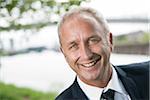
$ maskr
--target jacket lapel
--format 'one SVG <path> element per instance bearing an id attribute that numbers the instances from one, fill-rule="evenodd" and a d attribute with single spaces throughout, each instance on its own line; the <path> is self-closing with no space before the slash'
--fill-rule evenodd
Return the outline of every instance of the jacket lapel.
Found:
<path id="1" fill-rule="evenodd" d="M 88 100 L 87 96 L 85 94 L 80 87 L 77 81 L 77 77 L 76 77 L 72 87 L 72 90 L 73 100 Z M 71 100 L 72 100 L 72 99 L 71 98 Z"/>
<path id="2" fill-rule="evenodd" d="M 136 85 L 134 81 L 129 77 L 127 75 L 121 68 L 117 67 L 114 66 L 118 74 L 119 79 L 121 80 L 124 86 L 124 87 L 130 96 L 131 100 L 136 100 L 140 98 L 140 94 L 139 93 Z"/>

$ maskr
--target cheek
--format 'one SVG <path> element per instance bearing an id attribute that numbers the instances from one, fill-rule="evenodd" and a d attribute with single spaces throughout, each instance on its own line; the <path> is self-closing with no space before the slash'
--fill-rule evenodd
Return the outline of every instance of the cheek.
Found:
<path id="1" fill-rule="evenodd" d="M 101 44 L 96 44 L 98 45 L 94 45 L 90 47 L 92 52 L 97 54 L 101 54 L 103 47 Z"/>
<path id="2" fill-rule="evenodd" d="M 104 61 L 105 64 L 107 64 L 108 60 L 109 62 L 110 56 L 111 51 L 109 46 L 105 46 L 101 51 Z"/>
<path id="3" fill-rule="evenodd" d="M 77 73 L 78 71 L 77 63 L 78 57 L 75 55 L 71 53 L 65 56 L 65 57 L 68 64 L 73 71 Z"/>
<path id="4" fill-rule="evenodd" d="M 111 50 L 109 46 L 108 45 L 100 44 L 92 47 L 91 48 L 92 52 L 102 55 L 106 57 L 110 55 Z"/>
<path id="5" fill-rule="evenodd" d="M 65 56 L 68 63 L 72 66 L 75 66 L 73 65 L 77 62 L 78 58 L 78 54 L 74 52 L 66 54 L 66 56 Z"/>

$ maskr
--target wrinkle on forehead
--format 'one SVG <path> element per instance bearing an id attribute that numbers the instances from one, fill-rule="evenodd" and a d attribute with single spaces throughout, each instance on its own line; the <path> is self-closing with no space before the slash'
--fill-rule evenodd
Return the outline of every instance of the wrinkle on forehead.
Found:
<path id="1" fill-rule="evenodd" d="M 87 34 L 86 31 L 87 33 L 87 31 L 91 33 L 92 36 L 92 33 L 96 33 L 96 29 L 95 29 L 94 25 L 93 25 L 90 23 L 84 20 L 80 19 L 74 19 L 66 23 L 62 26 L 61 33 L 62 36 L 61 37 L 63 36 L 64 39 L 62 40 L 67 39 L 67 33 L 69 37 L 69 35 L 71 35 L 71 39 L 74 39 L 76 37 L 80 37 L 80 38 Z"/>
<path id="2" fill-rule="evenodd" d="M 104 20 L 101 20 L 96 17 L 93 17 L 95 16 L 90 13 L 86 12 L 80 12 L 82 13 L 77 12 L 79 13 L 74 13 L 69 16 L 65 17 L 65 18 L 61 26 L 65 25 L 64 24 L 64 23 L 68 23 L 68 22 L 80 19 L 81 21 L 81 19 L 86 21 L 94 25 L 99 27 L 100 28 L 102 33 L 108 33 L 107 27 L 105 26 L 105 22 L 102 21 Z"/>
<path id="3" fill-rule="evenodd" d="M 73 15 L 69 17 L 67 17 L 69 18 L 65 20 L 61 28 L 60 29 L 61 33 L 60 36 L 66 29 L 67 31 L 66 27 L 68 27 L 73 26 L 71 28 L 75 30 L 76 32 L 77 30 L 76 29 L 76 25 L 82 25 L 80 24 L 81 22 L 90 23 L 88 24 L 92 26 L 92 28 L 95 28 L 93 29 L 104 37 L 106 37 L 106 33 L 107 33 L 104 28 L 103 25 L 100 24 L 96 19 L 91 16 L 84 14 L 76 14 L 78 15 Z"/>

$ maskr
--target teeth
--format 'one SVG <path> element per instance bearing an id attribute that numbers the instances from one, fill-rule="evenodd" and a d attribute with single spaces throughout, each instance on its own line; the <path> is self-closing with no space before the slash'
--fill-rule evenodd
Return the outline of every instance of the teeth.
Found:
<path id="1" fill-rule="evenodd" d="M 95 61 L 92 62 L 87 64 L 83 64 L 83 66 L 87 67 L 91 67 L 97 62 Z"/>

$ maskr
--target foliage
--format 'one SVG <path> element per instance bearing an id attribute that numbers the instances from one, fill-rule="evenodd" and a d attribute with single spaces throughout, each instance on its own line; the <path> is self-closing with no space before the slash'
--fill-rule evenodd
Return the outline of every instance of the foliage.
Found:
<path id="1" fill-rule="evenodd" d="M 145 44 L 149 43 L 150 39 L 150 33 L 146 32 L 141 32 L 141 34 L 136 33 L 138 34 L 131 35 L 134 33 L 130 34 L 125 35 L 127 34 L 123 35 L 115 36 L 114 39 L 115 45 L 123 45 L 136 44 Z"/>
<path id="2" fill-rule="evenodd" d="M 19 88 L 13 85 L 7 85 L 3 83 L 0 82 L 0 100 L 54 100 L 54 98 L 55 98 L 57 94 L 55 93 L 45 93 L 33 90 L 26 88 Z"/>
<path id="3" fill-rule="evenodd" d="M 141 40 L 143 43 L 147 43 L 148 42 L 149 44 L 150 40 L 150 33 L 146 32 L 145 32 L 143 36 L 142 38 L 141 36 Z"/>
<path id="4" fill-rule="evenodd" d="M 122 36 L 118 36 L 114 37 L 115 46 L 116 45 L 120 45 L 127 44 L 128 43 L 128 39 L 126 35 L 120 35 Z"/>
<path id="5" fill-rule="evenodd" d="M 82 3 L 81 2 L 89 1 L 87 0 L 62 0 L 63 1 L 65 2 L 60 2 L 61 0 L 4 0 L 0 0 L 0 19 L 4 21 L 2 22 L 6 24 L 4 25 L 0 25 L 0 31 L 16 30 L 23 29 L 31 29 L 36 28 L 36 29 L 55 23 L 57 23 L 58 20 L 57 17 L 59 18 L 61 14 L 68 10 L 69 9 L 74 6 L 78 6 Z M 53 15 L 56 18 L 52 18 Z M 30 20 L 30 22 L 27 21 Z"/>

